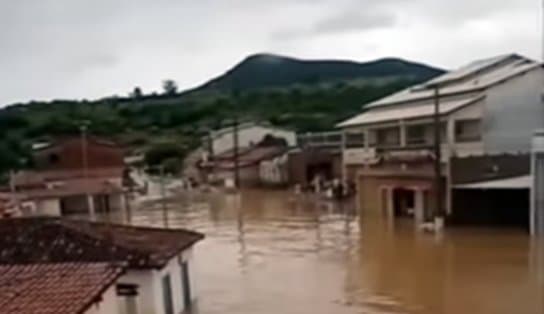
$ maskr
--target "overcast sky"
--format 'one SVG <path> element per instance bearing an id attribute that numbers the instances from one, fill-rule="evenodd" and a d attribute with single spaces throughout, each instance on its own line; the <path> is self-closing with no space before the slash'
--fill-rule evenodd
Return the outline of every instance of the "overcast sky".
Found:
<path id="1" fill-rule="evenodd" d="M 331 58 L 364 61 L 391 56 L 404 58 L 446 68 L 454 68 L 475 59 L 511 52 L 518 52 L 533 58 L 541 58 L 540 0 L 241 0 L 0 0 L 0 105 L 31 100 L 47 100 L 57 98 L 97 98 L 114 94 L 125 95 L 135 86 L 141 86 L 145 93 L 160 89 L 161 81 L 168 78 L 176 80 L 181 89 L 193 87 L 223 72 L 248 55 L 257 52 L 269 52 L 304 58 Z"/>

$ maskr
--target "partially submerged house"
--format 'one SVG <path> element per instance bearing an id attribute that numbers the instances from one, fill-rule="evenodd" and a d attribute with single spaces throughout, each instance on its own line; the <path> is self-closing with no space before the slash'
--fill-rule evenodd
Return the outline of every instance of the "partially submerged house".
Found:
<path id="1" fill-rule="evenodd" d="M 60 314 L 123 314 L 119 309 L 115 284 L 124 271 L 122 267 L 107 263 L 75 262 L 71 263 L 48 263 L 5 265 L 0 265 L 0 312 L 7 314 L 51 313 Z"/>
<path id="2" fill-rule="evenodd" d="M 297 139 L 298 148 L 290 151 L 288 157 L 289 180 L 291 184 L 299 184 L 303 186 L 309 185 L 317 176 L 326 182 L 335 179 L 339 179 L 343 177 L 342 164 L 342 152 L 343 142 L 342 133 L 337 131 L 330 132 L 322 132 L 298 134 Z"/>
<path id="3" fill-rule="evenodd" d="M 251 147 L 244 147 L 239 149 L 237 155 L 231 150 L 215 156 L 207 161 L 199 164 L 201 171 L 207 174 L 208 180 L 212 182 L 223 182 L 226 180 L 234 180 L 236 167 L 237 167 L 241 185 L 252 186 L 263 184 L 283 184 L 287 182 L 286 154 L 289 148 L 283 145 L 263 146 L 259 144 Z"/>
<path id="4" fill-rule="evenodd" d="M 124 209 L 126 201 L 124 191 L 126 186 L 127 172 L 123 158 L 124 152 L 122 148 L 113 142 L 93 137 L 71 137 L 37 146 L 33 152 L 33 163 L 36 169 L 21 171 L 12 176 L 11 183 L 12 189 L 20 199 L 32 203 L 25 214 L 32 215 L 46 215 L 57 216 L 69 213 L 84 213 L 107 212 L 111 210 Z"/>
<path id="5" fill-rule="evenodd" d="M 357 180 L 361 209 L 383 211 L 400 215 L 414 215 L 419 219 L 429 216 L 434 209 L 436 191 L 434 187 L 433 123 L 435 90 L 438 94 L 441 137 L 441 169 L 444 203 L 448 217 L 454 216 L 459 211 L 455 207 L 454 190 L 468 188 L 455 181 L 457 169 L 452 166 L 452 160 L 469 157 L 529 153 L 532 131 L 544 127 L 543 84 L 543 71 L 540 63 L 515 54 L 511 54 L 474 62 L 466 66 L 438 77 L 426 83 L 412 87 L 365 105 L 362 113 L 339 124 L 346 138 L 343 157 L 346 174 Z M 514 206 L 512 210 L 518 211 L 521 216 L 528 216 L 528 208 Z M 505 181 L 501 186 L 507 190 L 509 182 L 513 189 L 520 182 Z M 486 177 L 479 176 L 470 184 L 485 183 Z M 521 205 L 527 200 L 520 199 Z"/>
<path id="6" fill-rule="evenodd" d="M 136 227 L 57 218 L 45 218 L 26 218 L 0 219 L 0 265 L 33 265 L 45 263 L 63 264 L 68 263 L 83 265 L 96 262 L 123 265 L 123 274 L 115 279 L 115 288 L 119 312 L 89 312 L 92 313 L 118 313 L 122 314 L 143 313 L 171 314 L 180 313 L 191 308 L 196 298 L 193 251 L 193 246 L 204 237 L 201 233 L 180 229 L 164 229 Z"/>

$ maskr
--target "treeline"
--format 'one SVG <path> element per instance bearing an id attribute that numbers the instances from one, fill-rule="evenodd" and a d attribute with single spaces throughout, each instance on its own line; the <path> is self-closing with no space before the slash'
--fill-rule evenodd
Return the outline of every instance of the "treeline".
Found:
<path id="1" fill-rule="evenodd" d="M 60 100 L 48 102 L 33 102 L 11 106 L 0 110 L 0 174 L 5 174 L 8 169 L 26 166 L 32 142 L 64 135 L 79 134 L 79 128 L 82 123 L 88 124 L 91 134 L 112 138 L 131 148 L 143 150 L 157 143 L 173 142 L 186 148 L 187 151 L 199 144 L 199 139 L 208 130 L 231 124 L 235 114 L 239 120 L 255 120 L 268 121 L 275 125 L 291 128 L 299 132 L 319 131 L 333 128 L 336 123 L 360 111 L 362 105 L 418 82 L 415 80 L 403 79 L 386 82 L 378 82 L 357 85 L 343 82 L 317 87 L 301 86 L 245 92 L 235 91 L 219 94 L 215 93 L 179 94 L 171 82 L 164 88 L 169 92 L 159 95 L 144 95 L 137 89 L 130 93 L 130 97 L 114 97 L 93 101 L 80 101 Z"/>

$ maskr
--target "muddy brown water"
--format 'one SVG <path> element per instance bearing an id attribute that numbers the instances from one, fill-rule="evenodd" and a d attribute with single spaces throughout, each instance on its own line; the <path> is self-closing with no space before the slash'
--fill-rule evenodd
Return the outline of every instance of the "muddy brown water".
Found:
<path id="1" fill-rule="evenodd" d="M 494 229 L 450 229 L 441 237 L 416 231 L 410 220 L 399 220 L 392 224 L 379 217 L 363 213 L 361 218 L 356 213 L 353 204 L 348 203 L 341 205 L 316 200 L 310 197 L 296 197 L 289 191 L 243 191 L 241 195 L 215 194 L 204 196 L 185 196 L 168 205 L 168 226 L 188 228 L 205 233 L 207 238 L 196 246 L 197 285 L 199 292 L 198 310 L 203 314 L 223 314 L 298 313 L 302 314 L 359 313 L 417 313 L 426 314 L 445 313 L 510 314 L 515 313 L 544 314 L 544 246 L 528 237 L 522 230 Z M 136 225 L 164 226 L 165 220 L 160 205 L 132 211 L 132 223 Z"/>

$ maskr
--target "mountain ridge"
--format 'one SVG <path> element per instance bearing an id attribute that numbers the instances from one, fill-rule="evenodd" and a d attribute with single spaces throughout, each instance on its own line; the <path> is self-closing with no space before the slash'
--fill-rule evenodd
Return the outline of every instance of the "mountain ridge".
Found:
<path id="1" fill-rule="evenodd" d="M 417 79 L 423 81 L 444 73 L 442 69 L 417 62 L 409 61 L 401 58 L 387 57 L 365 62 L 337 59 L 304 59 L 269 53 L 256 53 L 246 57 L 225 72 L 194 88 L 188 90 L 183 93 L 188 94 L 199 92 L 216 91 L 251 90 L 272 87 L 284 87 L 296 84 L 312 84 L 339 81 L 347 81 L 355 79 L 376 79 L 389 77 Z"/>

